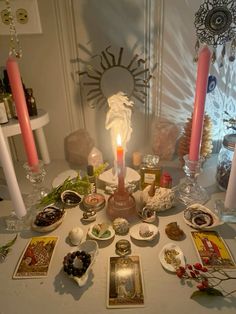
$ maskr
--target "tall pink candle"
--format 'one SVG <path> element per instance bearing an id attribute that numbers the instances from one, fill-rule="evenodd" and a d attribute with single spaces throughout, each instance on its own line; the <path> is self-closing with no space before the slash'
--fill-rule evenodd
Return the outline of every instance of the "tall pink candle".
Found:
<path id="1" fill-rule="evenodd" d="M 121 139 L 120 135 L 118 135 L 117 140 L 117 161 L 118 179 L 118 193 L 123 193 L 125 190 L 124 172 L 124 166 L 123 162 L 124 154 L 124 150 L 122 146 L 121 145 Z"/>
<path id="2" fill-rule="evenodd" d="M 24 92 L 18 65 L 16 61 L 13 57 L 9 57 L 6 66 L 10 84 L 12 92 L 16 107 L 17 114 L 21 130 L 24 146 L 29 166 L 34 166 L 38 164 L 38 157 L 30 122 L 29 116 L 26 103 Z"/>
<path id="3" fill-rule="evenodd" d="M 192 122 L 192 127 L 190 144 L 189 155 L 189 160 L 194 161 L 198 161 L 199 159 L 201 145 L 203 125 L 204 121 L 205 101 L 207 90 L 208 79 L 211 57 L 211 53 L 208 47 L 204 46 L 199 54 L 198 63 L 197 75 L 196 86 L 195 94 L 194 107 Z"/>

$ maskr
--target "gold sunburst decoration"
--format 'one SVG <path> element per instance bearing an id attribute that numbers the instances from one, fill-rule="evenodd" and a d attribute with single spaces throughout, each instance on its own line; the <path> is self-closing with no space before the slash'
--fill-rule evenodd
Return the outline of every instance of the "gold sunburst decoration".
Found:
<path id="1" fill-rule="evenodd" d="M 93 59 L 97 58 L 98 60 L 97 65 L 88 64 L 85 71 L 79 72 L 79 75 L 86 77 L 82 83 L 86 92 L 86 99 L 91 108 L 104 106 L 107 102 L 108 97 L 119 92 L 125 92 L 129 98 L 135 99 L 144 104 L 147 96 L 147 89 L 150 87 L 149 82 L 152 77 L 149 70 L 146 66 L 147 60 L 142 59 L 138 53 L 134 55 L 126 65 L 123 60 L 124 52 L 124 48 L 121 46 L 117 55 L 110 51 L 111 46 L 109 46 L 99 54 L 94 56 Z M 106 86 L 110 83 L 109 87 Z"/>

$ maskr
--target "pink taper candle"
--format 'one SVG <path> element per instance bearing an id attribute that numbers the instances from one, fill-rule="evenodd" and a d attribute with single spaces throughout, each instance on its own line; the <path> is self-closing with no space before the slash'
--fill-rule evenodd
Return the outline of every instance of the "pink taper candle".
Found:
<path id="1" fill-rule="evenodd" d="M 18 64 L 13 57 L 9 57 L 6 66 L 10 84 L 13 96 L 15 102 L 18 119 L 20 125 L 23 141 L 28 162 L 29 166 L 34 166 L 38 164 L 38 157 L 30 122 L 28 111 L 25 98 L 23 87 L 19 70 Z"/>
<path id="2" fill-rule="evenodd" d="M 119 134 L 118 133 L 117 140 L 117 161 L 118 179 L 118 187 L 117 192 L 120 193 L 124 193 L 125 189 L 124 174 L 124 162 L 123 164 L 124 152 L 123 148 L 121 145 L 121 138 Z"/>
<path id="3" fill-rule="evenodd" d="M 236 209 L 236 148 L 235 146 L 234 153 L 231 168 L 229 179 L 229 180 L 226 193 L 224 206 L 227 208 L 232 209 Z"/>
<path id="4" fill-rule="evenodd" d="M 201 50 L 199 54 L 198 63 L 197 75 L 195 95 L 194 106 L 192 121 L 192 125 L 190 145 L 189 154 L 189 160 L 194 161 L 198 161 L 199 159 L 201 145 L 203 125 L 204 121 L 205 102 L 207 90 L 209 70 L 210 66 L 211 58 L 211 53 L 208 47 L 204 46 Z"/>

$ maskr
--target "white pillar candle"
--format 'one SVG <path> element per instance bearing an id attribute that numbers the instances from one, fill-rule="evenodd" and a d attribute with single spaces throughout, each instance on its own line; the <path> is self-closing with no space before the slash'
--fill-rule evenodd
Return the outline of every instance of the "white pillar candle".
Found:
<path id="1" fill-rule="evenodd" d="M 21 218 L 26 215 L 26 210 L 19 187 L 16 177 L 12 161 L 3 133 L 1 126 L 0 127 L 0 160 L 7 183 L 8 188 L 14 210 L 18 218 Z"/>
<path id="2" fill-rule="evenodd" d="M 232 162 L 230 175 L 227 189 L 226 194 L 224 206 L 227 208 L 231 209 L 236 208 L 236 146 L 235 146 L 233 158 Z"/>

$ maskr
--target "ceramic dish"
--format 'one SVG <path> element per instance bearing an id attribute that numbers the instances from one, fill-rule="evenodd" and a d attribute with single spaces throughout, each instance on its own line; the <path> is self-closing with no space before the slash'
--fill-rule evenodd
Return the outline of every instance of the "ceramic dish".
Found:
<path id="1" fill-rule="evenodd" d="M 97 236 L 92 232 L 94 227 L 99 224 L 93 224 L 93 226 L 92 224 L 88 230 L 88 234 L 91 239 L 93 239 L 101 241 L 105 241 L 113 238 L 115 234 L 115 232 L 111 225 L 108 226 L 107 230 L 109 231 L 109 235 L 105 237 L 99 237 Z"/>
<path id="2" fill-rule="evenodd" d="M 175 272 L 178 267 L 183 266 L 184 268 L 185 264 L 185 259 L 184 255 L 182 251 L 176 244 L 172 243 L 167 243 L 162 249 L 159 254 L 159 259 L 163 267 L 164 268 L 169 271 L 171 272 Z"/>
<path id="3" fill-rule="evenodd" d="M 67 178 L 73 179 L 73 178 L 77 177 L 78 173 L 74 170 L 71 169 L 67 170 L 57 175 L 54 179 L 52 183 L 52 187 L 55 188 L 62 184 Z"/>
<path id="4" fill-rule="evenodd" d="M 66 212 L 64 211 L 61 212 L 61 217 L 54 222 L 54 223 L 46 225 L 40 225 L 36 224 L 36 220 L 39 214 L 40 215 L 45 215 L 44 217 L 48 216 L 47 215 L 47 210 L 51 208 L 50 207 L 49 205 L 48 207 L 44 208 L 44 210 L 37 213 L 32 222 L 31 225 L 32 230 L 39 232 L 45 233 L 43 232 L 49 232 L 56 229 L 62 222 L 64 219 L 66 215 Z M 55 209 L 59 211 L 59 209 L 57 208 Z"/>
<path id="5" fill-rule="evenodd" d="M 196 229 L 208 229 L 213 228 L 219 225 L 223 224 L 223 223 L 219 218 L 218 216 L 214 214 L 211 210 L 204 206 L 196 203 L 189 206 L 184 210 L 183 216 L 185 223 L 192 227 Z"/>
<path id="6" fill-rule="evenodd" d="M 159 231 L 158 232 L 158 228 L 155 225 L 147 223 L 140 223 L 135 225 L 130 228 L 130 236 L 135 239 L 138 240 L 146 241 L 150 241 L 154 239 L 157 235 Z M 140 230 L 141 232 L 144 228 L 148 230 L 150 233 L 149 237 L 148 234 L 145 237 L 140 235 Z"/>

